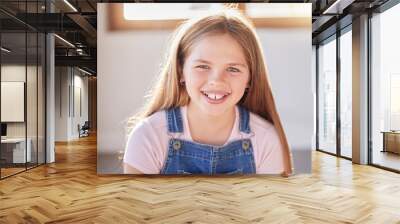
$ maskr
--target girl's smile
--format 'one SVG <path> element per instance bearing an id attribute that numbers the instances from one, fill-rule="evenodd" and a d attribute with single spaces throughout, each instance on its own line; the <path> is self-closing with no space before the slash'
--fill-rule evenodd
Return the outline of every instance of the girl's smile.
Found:
<path id="1" fill-rule="evenodd" d="M 231 94 L 230 92 L 222 91 L 212 91 L 204 90 L 206 91 L 201 91 L 207 99 L 208 102 L 212 104 L 218 104 L 224 102 L 225 99 Z"/>

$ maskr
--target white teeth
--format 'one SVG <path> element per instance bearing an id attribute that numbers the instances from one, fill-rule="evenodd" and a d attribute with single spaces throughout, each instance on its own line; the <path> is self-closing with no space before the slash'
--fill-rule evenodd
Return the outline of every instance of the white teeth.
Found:
<path id="1" fill-rule="evenodd" d="M 216 100 L 222 99 L 225 95 L 221 94 L 207 93 L 205 93 L 206 96 L 211 99 Z"/>
<path id="2" fill-rule="evenodd" d="M 213 98 L 217 100 L 220 99 L 225 95 L 215 94 L 215 98 Z"/>

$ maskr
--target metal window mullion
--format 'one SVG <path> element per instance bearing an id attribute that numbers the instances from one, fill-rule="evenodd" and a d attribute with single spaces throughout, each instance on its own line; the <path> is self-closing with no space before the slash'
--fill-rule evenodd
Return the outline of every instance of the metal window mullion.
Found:
<path id="1" fill-rule="evenodd" d="M 341 82 L 341 67 L 340 60 L 341 62 L 340 55 L 340 30 L 337 30 L 336 35 L 336 152 L 337 156 L 341 157 L 341 104 L 340 106 L 341 100 L 341 90 L 340 86 Z"/>
<path id="2" fill-rule="evenodd" d="M 27 170 L 27 146 L 28 148 L 27 139 L 27 128 L 28 124 L 27 115 L 27 91 L 28 87 L 27 83 L 28 79 L 27 72 L 28 74 L 28 49 L 27 51 L 28 45 L 28 38 L 27 25 L 25 25 L 25 78 L 24 99 L 24 110 L 25 130 L 25 170 Z M 27 19 L 27 1 L 25 1 L 25 22 Z"/>
<path id="3" fill-rule="evenodd" d="M 67 79 L 68 85 L 68 118 L 71 117 L 71 82 L 70 84 L 71 80 L 70 82 L 71 77 L 71 73 L 70 70 L 68 70 L 69 67 L 67 67 L 68 77 Z"/>
<path id="4" fill-rule="evenodd" d="M 39 132 L 39 87 L 38 82 L 39 73 L 38 69 L 39 63 L 39 34 L 40 33 L 36 32 L 36 58 L 37 56 L 36 65 L 36 151 L 36 166 L 38 166 L 39 162 L 39 136 L 38 138 Z M 38 14 L 38 0 L 36 3 L 36 8 Z"/>
<path id="5" fill-rule="evenodd" d="M 44 141 L 44 164 L 47 163 L 47 41 L 48 34 L 46 31 L 44 34 L 44 77 L 44 120 L 45 124 L 44 125 L 44 137 L 43 135 Z M 45 10 L 47 14 L 47 5 L 46 3 Z M 43 68 L 42 70 L 42 78 L 43 76 Z"/>
<path id="6" fill-rule="evenodd" d="M 372 12 L 368 10 L 367 29 L 367 48 L 368 46 L 367 53 L 367 106 L 367 138 L 368 142 L 367 146 L 368 150 L 367 160 L 367 164 L 373 164 L 372 133 L 372 95 L 371 97 L 372 91 L 372 82 L 371 84 L 372 78 L 372 72 L 371 74 L 372 68 L 371 60 L 372 52 L 372 28 L 371 24 L 372 16 Z"/>
<path id="7" fill-rule="evenodd" d="M 319 44 L 317 44 L 316 47 L 316 149 L 319 149 Z"/>
<path id="8" fill-rule="evenodd" d="M 72 73 L 71 78 L 72 78 L 71 82 L 72 80 L 71 94 L 72 92 L 72 114 L 73 116 L 71 117 L 75 118 L 75 78 L 74 67 L 71 67 Z"/>
<path id="9" fill-rule="evenodd" d="M 1 71 L 2 63 L 1 51 L 0 53 L 0 124 L 2 124 L 1 119 L 1 109 L 2 111 L 1 102 L 1 80 L 2 75 Z M 1 169 L 2 170 L 1 154 L 2 148 L 0 143 L 0 179 L 2 179 Z M 0 48 L 2 45 L 2 36 L 1 27 L 2 29 L 1 24 L 3 23 L 0 23 Z"/>

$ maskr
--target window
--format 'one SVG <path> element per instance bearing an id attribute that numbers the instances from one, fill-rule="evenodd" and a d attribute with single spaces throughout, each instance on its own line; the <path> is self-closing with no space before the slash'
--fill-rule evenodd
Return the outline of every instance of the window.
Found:
<path id="1" fill-rule="evenodd" d="M 340 128 L 341 141 L 340 154 L 345 157 L 352 158 L 352 38 L 351 25 L 348 30 L 344 31 L 345 33 L 340 36 L 340 119 L 341 123 Z"/>
<path id="2" fill-rule="evenodd" d="M 319 67 L 318 72 L 318 98 L 319 112 L 318 116 L 319 120 L 318 125 L 318 143 L 319 149 L 328 152 L 336 154 L 336 41 L 335 36 L 329 39 L 331 39 L 319 46 L 318 51 L 318 62 Z"/>
<path id="3" fill-rule="evenodd" d="M 400 42 L 399 44 L 400 34 L 398 31 L 398 21 L 400 21 L 400 3 L 381 13 L 374 14 L 371 20 L 372 50 L 371 93 L 372 98 L 371 101 L 371 121 L 372 149 L 371 156 L 372 164 L 396 170 L 400 170 L 400 64 L 398 61 L 398 52 L 400 52 Z"/>
<path id="4" fill-rule="evenodd" d="M 0 11 L 0 17 L 10 22 L 8 23 L 2 23 L 0 31 L 0 43 L 1 51 L 0 64 L 1 98 L 12 102 L 2 101 L 0 108 L 1 114 L 8 115 L 1 118 L 2 130 L 2 138 L 0 146 L 0 178 L 4 178 L 37 166 L 41 164 L 45 163 L 45 60 L 46 56 L 45 47 L 45 35 L 42 33 L 17 21 L 12 17 Z M 20 7 L 21 13 L 36 13 L 41 12 L 44 1 L 37 1 L 33 2 L 19 2 L 17 7 Z M 12 4 L 12 2 L 6 3 L 3 4 Z"/>

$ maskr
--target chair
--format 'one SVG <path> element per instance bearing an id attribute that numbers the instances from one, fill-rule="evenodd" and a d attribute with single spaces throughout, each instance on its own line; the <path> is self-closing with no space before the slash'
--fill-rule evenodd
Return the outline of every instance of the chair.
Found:
<path id="1" fill-rule="evenodd" d="M 82 137 L 86 137 L 90 134 L 88 132 L 90 128 L 89 121 L 85 121 L 85 122 L 80 128 L 80 125 L 78 124 L 79 138 Z"/>

